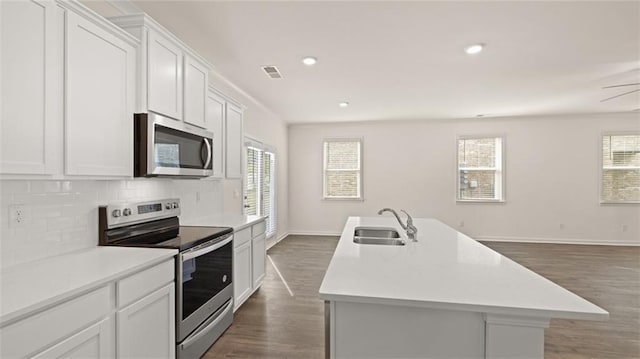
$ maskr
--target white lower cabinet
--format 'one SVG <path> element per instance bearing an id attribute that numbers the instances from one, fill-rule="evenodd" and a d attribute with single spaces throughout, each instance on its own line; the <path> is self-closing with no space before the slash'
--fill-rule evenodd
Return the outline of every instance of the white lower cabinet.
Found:
<path id="1" fill-rule="evenodd" d="M 253 285 L 256 289 L 261 284 L 266 274 L 266 236 L 264 233 L 252 239 L 252 279 Z"/>
<path id="2" fill-rule="evenodd" d="M 3 325 L 0 329 L 0 358 L 21 358 L 25 357 L 46 358 L 175 358 L 175 309 L 174 258 L 159 264 L 100 286 L 88 292 L 74 296 L 46 310 L 27 313 L 19 320 Z"/>
<path id="3" fill-rule="evenodd" d="M 117 312 L 117 352 L 119 358 L 171 358 L 175 357 L 175 327 L 166 323 L 174 322 L 175 300 L 175 285 L 172 283 Z"/>
<path id="4" fill-rule="evenodd" d="M 262 220 L 249 227 L 239 230 L 234 233 L 234 255 L 233 259 L 234 291 L 234 310 L 237 310 L 261 285 L 265 276 L 266 254 L 265 220 Z"/>
<path id="5" fill-rule="evenodd" d="M 234 279 L 234 301 L 235 305 L 234 309 L 239 307 L 250 295 L 252 291 L 251 264 L 251 242 L 249 241 L 234 249 L 234 273 L 233 271 Z"/>
<path id="6" fill-rule="evenodd" d="M 94 324 L 54 346 L 34 356 L 33 358 L 75 358 L 79 359 L 108 358 L 113 358 L 112 320 L 108 317 L 97 323 Z"/>

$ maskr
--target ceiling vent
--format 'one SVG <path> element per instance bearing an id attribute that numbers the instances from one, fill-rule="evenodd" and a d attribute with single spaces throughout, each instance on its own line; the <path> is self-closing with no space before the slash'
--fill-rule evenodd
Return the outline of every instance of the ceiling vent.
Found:
<path id="1" fill-rule="evenodd" d="M 283 78 L 283 77 L 279 70 L 274 66 L 262 66 L 263 71 L 271 78 L 274 79 L 278 79 Z"/>

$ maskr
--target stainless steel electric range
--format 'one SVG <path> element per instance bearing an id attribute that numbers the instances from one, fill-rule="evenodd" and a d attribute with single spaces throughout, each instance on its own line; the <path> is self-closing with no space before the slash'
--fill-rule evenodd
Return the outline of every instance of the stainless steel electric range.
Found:
<path id="1" fill-rule="evenodd" d="M 233 229 L 228 227 L 199 227 L 179 225 L 180 203 L 179 198 L 133 203 L 122 203 L 99 207 L 99 245 L 167 248 L 180 249 L 176 259 L 176 353 L 178 358 L 199 358 L 214 343 L 231 324 L 233 320 L 233 287 L 232 269 Z"/>

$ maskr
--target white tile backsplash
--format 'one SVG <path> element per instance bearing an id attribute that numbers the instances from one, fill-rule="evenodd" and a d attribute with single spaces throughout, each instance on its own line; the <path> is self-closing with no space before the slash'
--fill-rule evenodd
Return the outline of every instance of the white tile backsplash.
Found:
<path id="1" fill-rule="evenodd" d="M 114 202 L 169 198 L 181 198 L 181 220 L 197 218 L 213 215 L 222 215 L 224 206 L 222 181 L 201 180 L 134 179 L 135 180 L 106 181 L 78 180 L 74 181 L 0 180 L 0 267 L 5 267 L 81 249 L 96 246 L 98 241 L 97 224 L 98 206 Z M 25 221 L 19 225 L 10 224 L 10 206 L 21 205 Z"/>

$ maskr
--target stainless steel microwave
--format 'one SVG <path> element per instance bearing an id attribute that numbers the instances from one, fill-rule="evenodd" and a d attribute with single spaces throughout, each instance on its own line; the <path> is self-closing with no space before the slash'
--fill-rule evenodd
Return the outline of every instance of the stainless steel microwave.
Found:
<path id="1" fill-rule="evenodd" d="M 213 175 L 212 160 L 213 133 L 184 123 L 174 119 L 153 113 L 134 114 L 134 177 L 141 177 L 176 176 L 193 178 L 198 177 L 205 177 Z"/>

